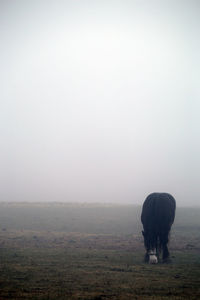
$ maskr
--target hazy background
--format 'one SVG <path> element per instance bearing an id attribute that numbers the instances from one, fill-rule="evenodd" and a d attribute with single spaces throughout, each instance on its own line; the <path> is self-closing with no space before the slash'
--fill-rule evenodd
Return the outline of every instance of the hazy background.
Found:
<path id="1" fill-rule="evenodd" d="M 199 179 L 200 161 L 199 157 L 200 147 L 199 89 L 200 67 L 200 4 L 198 0 L 154 1 L 147 0 L 97 1 L 73 0 L 69 1 L 19 0 L 14 1 L 0 0 L 0 143 L 0 201 L 70 201 L 141 203 L 148 194 L 155 191 L 165 191 L 174 195 L 179 205 L 199 205 L 200 186 Z"/>

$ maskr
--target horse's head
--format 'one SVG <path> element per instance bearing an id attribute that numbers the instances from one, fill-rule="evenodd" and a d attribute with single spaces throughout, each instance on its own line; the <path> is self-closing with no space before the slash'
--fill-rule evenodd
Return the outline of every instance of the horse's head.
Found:
<path id="1" fill-rule="evenodd" d="M 156 254 L 156 250 L 154 248 L 152 251 L 151 249 L 148 253 L 149 257 L 149 264 L 157 264 L 158 263 L 158 259 Z"/>

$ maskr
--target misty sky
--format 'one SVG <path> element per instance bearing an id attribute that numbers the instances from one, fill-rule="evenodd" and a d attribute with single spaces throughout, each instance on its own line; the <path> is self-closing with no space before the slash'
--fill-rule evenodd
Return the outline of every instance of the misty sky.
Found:
<path id="1" fill-rule="evenodd" d="M 68 1 L 54 0 L 0 0 L 0 150 L 0 201 L 70 201 L 142 203 L 148 194 L 155 191 L 163 191 L 171 193 L 176 198 L 178 205 L 199 205 L 200 185 L 199 181 L 200 159 L 200 89 L 200 2 L 196 0 L 126 0 L 120 1 L 72 0 Z"/>

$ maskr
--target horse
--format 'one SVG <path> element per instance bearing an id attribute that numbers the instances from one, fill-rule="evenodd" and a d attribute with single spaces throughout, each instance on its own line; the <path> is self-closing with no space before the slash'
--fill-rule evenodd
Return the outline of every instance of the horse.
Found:
<path id="1" fill-rule="evenodd" d="M 149 262 L 150 264 L 154 264 L 158 263 L 159 255 L 162 251 L 162 258 L 163 262 L 170 262 L 168 246 L 167 246 L 169 239 L 169 234 L 170 230 L 175 218 L 176 202 L 172 195 L 165 193 L 153 193 L 148 195 L 143 204 L 141 216 L 141 221 L 143 225 L 143 229 L 142 233 L 144 238 L 144 245 L 146 249 L 145 262 Z"/>

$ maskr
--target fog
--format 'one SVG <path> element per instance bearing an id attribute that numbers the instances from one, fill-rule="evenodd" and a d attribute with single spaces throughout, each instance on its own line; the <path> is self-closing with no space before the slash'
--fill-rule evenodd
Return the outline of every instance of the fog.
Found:
<path id="1" fill-rule="evenodd" d="M 31 201 L 104 202 L 141 204 L 148 194 L 155 191 L 169 192 L 176 198 L 178 205 L 199 205 L 200 186 L 199 182 L 200 120 L 199 116 L 200 106 L 199 98 L 200 42 L 199 34 L 200 22 L 200 5 L 198 0 L 157 1 L 153 0 L 98 1 L 24 0 L 10 1 L 0 0 L 0 65 L 0 130 L 1 136 L 0 167 L 0 201 Z"/>

